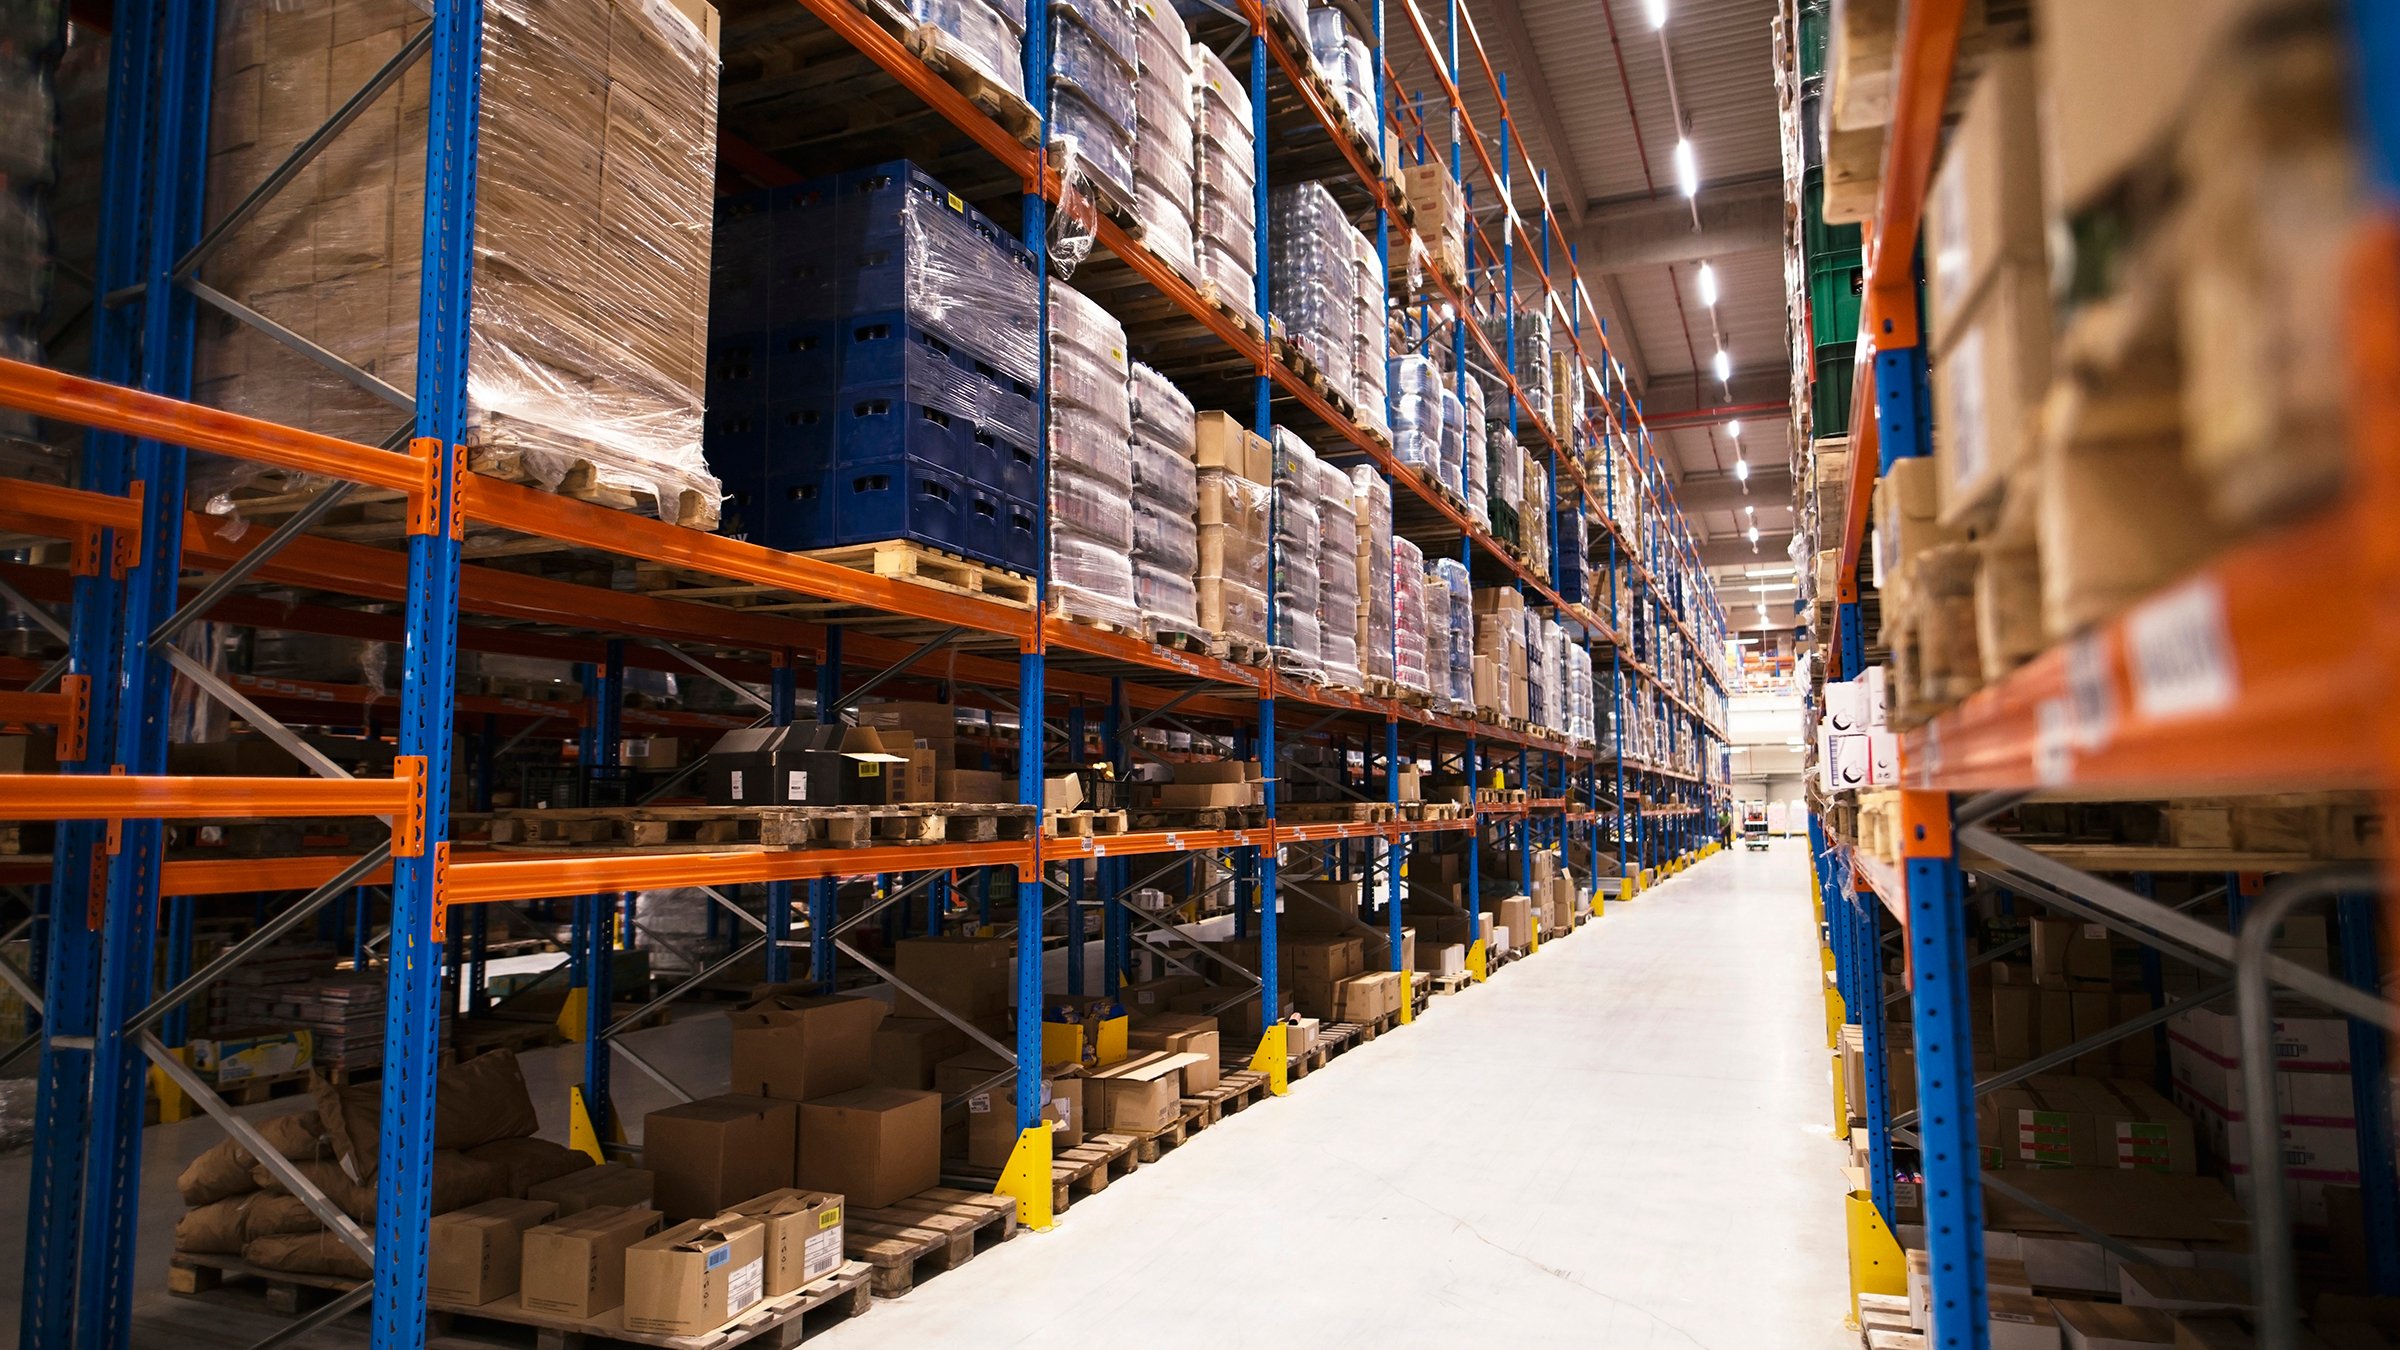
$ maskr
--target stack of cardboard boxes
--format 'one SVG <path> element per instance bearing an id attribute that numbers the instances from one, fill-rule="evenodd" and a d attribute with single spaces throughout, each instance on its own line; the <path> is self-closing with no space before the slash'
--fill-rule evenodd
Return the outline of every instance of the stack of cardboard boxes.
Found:
<path id="1" fill-rule="evenodd" d="M 1464 276 L 1465 202 L 1460 186 L 1440 163 L 1422 163 L 1407 167 L 1401 180 L 1406 198 L 1415 211 L 1416 237 L 1421 240 L 1429 262 L 1455 284 Z"/>
<path id="2" fill-rule="evenodd" d="M 1828 681 L 1824 687 L 1824 705 L 1817 725 L 1819 786 L 1828 794 L 1896 783 L 1898 779 L 1898 736 L 1888 727 L 1886 671 L 1875 665 L 1850 681 Z"/>
<path id="3" fill-rule="evenodd" d="M 859 705 L 856 726 L 804 724 L 729 732 L 710 751 L 704 772 L 710 804 L 741 806 L 894 805 L 908 803 L 997 804 L 1015 800 L 1015 776 L 1011 772 L 961 767 L 957 740 L 958 712 L 952 704 L 938 702 L 886 701 Z M 989 757 L 980 749 L 969 754 L 970 763 Z"/>
<path id="4" fill-rule="evenodd" d="M 1526 718 L 1529 714 L 1529 700 L 1525 611 L 1522 595 L 1513 587 L 1489 587 L 1473 591 L 1474 638 L 1473 700 L 1476 711 L 1506 718 Z"/>
<path id="5" fill-rule="evenodd" d="M 485 8 L 485 78 L 479 111 L 467 414 L 476 467 L 555 487 L 572 472 L 582 486 L 650 496 L 667 519 L 714 526 L 718 488 L 701 454 L 718 70 L 715 10 L 693 0 L 535 0 Z M 200 279 L 404 395 L 414 392 L 426 176 L 428 69 L 420 63 L 364 108 L 308 167 L 212 256 Z M 300 3 L 226 7 L 220 19 L 210 115 L 209 219 L 221 219 L 429 21 L 405 0 L 305 0 Z M 391 401 L 310 362 L 259 331 L 209 312 L 194 358 L 197 401 L 373 445 L 406 420 Z"/>
<path id="6" fill-rule="evenodd" d="M 1195 453 L 1199 482 L 1197 594 L 1200 625 L 1220 648 L 1245 650 L 1262 659 L 1267 644 L 1266 593 L 1271 507 L 1272 457 L 1270 444 L 1224 412 L 1199 412 Z"/>

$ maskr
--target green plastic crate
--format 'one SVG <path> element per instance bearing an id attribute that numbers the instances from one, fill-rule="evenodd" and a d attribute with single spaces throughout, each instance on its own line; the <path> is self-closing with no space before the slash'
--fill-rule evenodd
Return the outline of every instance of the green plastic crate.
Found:
<path id="1" fill-rule="evenodd" d="M 1863 300 L 1863 261 L 1854 253 L 1846 259 L 1829 263 L 1811 263 L 1808 289 L 1813 345 L 1822 348 L 1830 345 L 1853 343 L 1857 336 Z"/>
<path id="2" fill-rule="evenodd" d="M 1819 439 L 1848 435 L 1856 347 L 1845 344 L 1834 347 L 1819 347 L 1815 354 L 1815 379 L 1812 392 L 1813 437 Z"/>
<path id="3" fill-rule="evenodd" d="M 1806 170 L 1802 188 L 1803 253 L 1812 269 L 1844 255 L 1854 262 L 1863 254 L 1863 240 L 1860 227 L 1855 224 L 1829 225 L 1823 220 L 1824 171 L 1821 166 Z"/>
<path id="4" fill-rule="evenodd" d="M 1824 74 L 1829 45 L 1830 3 L 1804 3 L 1799 7 L 1798 40 L 1797 46 L 1803 80 L 1821 79 Z"/>

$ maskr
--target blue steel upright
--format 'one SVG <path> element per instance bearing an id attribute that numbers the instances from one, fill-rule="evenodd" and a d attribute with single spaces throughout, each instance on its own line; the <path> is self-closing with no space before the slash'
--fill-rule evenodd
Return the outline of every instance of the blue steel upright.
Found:
<path id="1" fill-rule="evenodd" d="M 1984 1214 L 1975 1112 L 1975 1084 L 1966 957 L 1967 919 L 1946 794 L 1905 789 L 1901 794 L 1902 843 L 1912 977 L 1911 999 L 1917 1066 L 1923 1214 L 1930 1266 L 1932 1322 L 1929 1343 L 1950 1350 L 1988 1350 L 1989 1335 L 1983 1236 Z M 1862 1017 L 1880 1019 L 1878 1009 L 1862 1009 Z"/>
<path id="2" fill-rule="evenodd" d="M 1039 623 L 1031 640 L 1020 652 L 1018 779 L 1019 803 L 1034 807 L 1038 818 L 1032 834 L 1034 870 L 1018 875 L 1016 890 L 1016 938 L 1015 1055 L 1018 1066 L 1039 1066 L 1042 1061 L 1040 1008 L 1043 992 L 1044 865 L 1038 816 L 1043 800 L 1045 721 L 1045 663 Z M 1048 614 L 1049 559 L 1050 409 L 1050 338 L 1047 259 L 1048 203 L 1038 189 L 1024 195 L 1021 237 L 1033 256 L 1037 278 L 1036 332 L 1039 361 L 1037 479 L 1041 486 L 1035 512 L 1036 549 L 1044 564 L 1036 573 L 1037 617 Z M 1048 145 L 1051 120 L 1048 5 L 1029 5 L 1024 44 L 1027 100 L 1042 119 L 1042 144 Z M 1015 1108 L 1020 1133 L 1040 1122 L 1040 1073 L 1020 1071 L 1015 1078 Z"/>
<path id="3" fill-rule="evenodd" d="M 431 502 L 409 537 L 405 656 L 398 752 L 424 763 L 423 851 L 394 862 L 377 1198 L 372 1344 L 379 1350 L 415 1350 L 425 1342 L 426 1237 L 430 1211 L 442 964 L 460 549 L 454 472 L 436 472 Z M 464 439 L 482 38 L 478 0 L 436 0 L 430 70 L 422 288 L 419 308 L 415 435 L 437 453 L 446 471 Z"/>

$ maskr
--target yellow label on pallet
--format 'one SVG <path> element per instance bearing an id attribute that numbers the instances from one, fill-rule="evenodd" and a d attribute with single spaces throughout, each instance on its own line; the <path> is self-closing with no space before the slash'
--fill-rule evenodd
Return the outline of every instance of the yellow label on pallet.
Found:
<path id="1" fill-rule="evenodd" d="M 1017 1202 L 1019 1226 L 1036 1231 L 1045 1231 L 1053 1226 L 1052 1129 L 1045 1123 L 1021 1131 L 1001 1174 L 994 1184 L 994 1194 L 1013 1198 Z"/>

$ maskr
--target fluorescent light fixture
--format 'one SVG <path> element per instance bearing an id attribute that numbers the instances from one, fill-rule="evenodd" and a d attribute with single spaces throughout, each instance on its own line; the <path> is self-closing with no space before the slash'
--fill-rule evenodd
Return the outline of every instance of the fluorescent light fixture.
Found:
<path id="1" fill-rule="evenodd" d="M 1741 434 L 1742 426 L 1740 419 L 1732 419 L 1727 425 L 1728 433 L 1730 437 L 1738 441 Z"/>
<path id="2" fill-rule="evenodd" d="M 1716 276 L 1711 265 L 1703 261 L 1699 266 L 1697 276 L 1698 293 L 1702 304 L 1706 307 L 1714 309 L 1718 301 L 1719 294 Z"/>
<path id="3" fill-rule="evenodd" d="M 1746 481 L 1749 476 L 1749 467 L 1745 457 L 1738 457 L 1733 471 L 1737 481 Z"/>
<path id="4" fill-rule="evenodd" d="M 1695 151 L 1687 137 L 1679 137 L 1673 156 L 1679 187 L 1686 198 L 1696 197 L 1698 185 L 1698 175 Z"/>
<path id="5" fill-rule="evenodd" d="M 1757 526 L 1754 524 L 1747 529 L 1746 536 L 1748 541 L 1754 545 L 1759 542 L 1760 534 Z"/>
<path id="6" fill-rule="evenodd" d="M 1715 375 L 1722 383 L 1729 380 L 1732 368 L 1729 354 L 1721 347 L 1716 352 L 1713 359 L 1713 366 Z"/>
<path id="7" fill-rule="evenodd" d="M 1764 577 L 1793 575 L 1796 569 L 1789 565 L 1747 569 L 1744 574 L 1749 577 Z"/>
<path id="8" fill-rule="evenodd" d="M 1653 30 L 1663 29 L 1667 21 L 1668 13 L 1667 0 L 1648 0 L 1647 12 Z"/>

